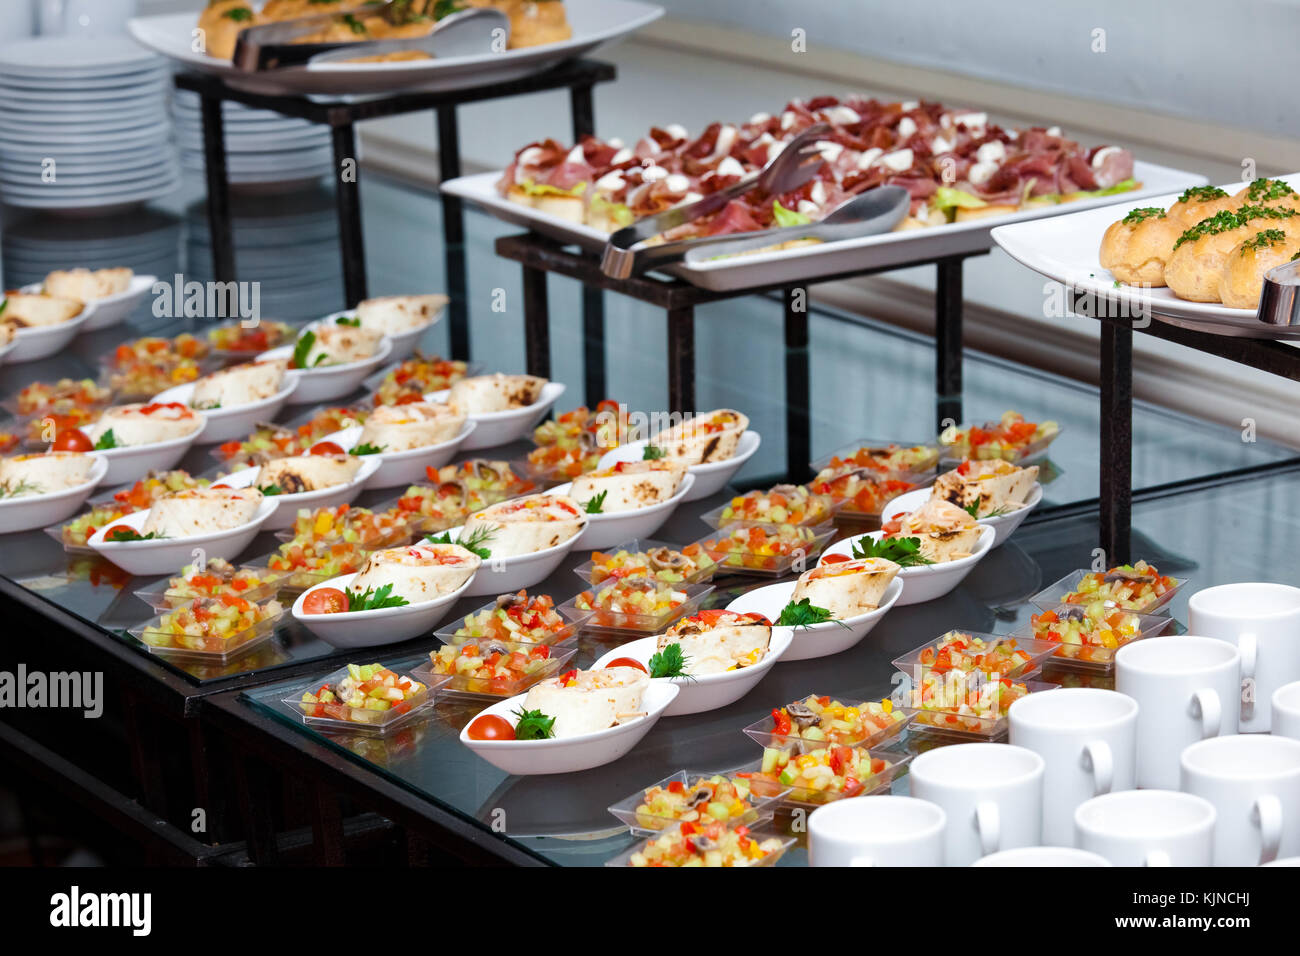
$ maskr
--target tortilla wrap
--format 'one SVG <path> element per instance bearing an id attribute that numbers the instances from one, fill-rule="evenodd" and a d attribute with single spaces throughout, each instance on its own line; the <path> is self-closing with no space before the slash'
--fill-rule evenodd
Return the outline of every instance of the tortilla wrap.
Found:
<path id="1" fill-rule="evenodd" d="M 301 367 L 305 370 L 364 360 L 374 355 L 383 337 L 381 332 L 356 326 L 325 323 L 312 328 L 315 337 Z"/>
<path id="2" fill-rule="evenodd" d="M 743 413 L 729 409 L 720 409 L 697 415 L 657 434 L 651 443 L 663 449 L 669 458 L 691 465 L 728 460 L 735 455 L 741 436 L 748 427 L 749 420 Z"/>
<path id="3" fill-rule="evenodd" d="M 282 458 L 261 465 L 253 486 L 260 488 L 277 485 L 283 494 L 294 494 L 325 489 L 345 484 L 353 479 L 361 465 L 361 458 L 344 453 L 343 455 L 308 455 Z"/>
<path id="4" fill-rule="evenodd" d="M 722 615 L 720 620 L 713 622 L 702 621 L 699 616 L 683 619 L 657 638 L 656 649 L 661 652 L 671 643 L 677 643 L 687 661 L 687 672 L 692 676 L 721 673 L 750 666 L 762 660 L 769 648 L 772 630 L 770 624 L 755 623 L 741 615 Z"/>
<path id="5" fill-rule="evenodd" d="M 0 460 L 0 494 L 9 499 L 56 492 L 84 484 L 88 480 L 95 459 L 91 456 L 77 452 L 50 452 L 52 453 L 22 455 Z"/>
<path id="6" fill-rule="evenodd" d="M 973 460 L 964 463 L 965 474 L 955 470 L 944 473 L 937 478 L 932 488 L 931 498 L 945 500 L 964 510 L 977 504 L 979 517 L 1024 503 L 1037 479 L 1038 465 L 1021 468 L 1002 460 Z"/>
<path id="7" fill-rule="evenodd" d="M 437 445 L 451 440 L 459 434 L 466 420 L 465 414 L 457 405 L 425 402 L 377 407 L 366 420 L 358 444 L 372 444 L 389 453 Z"/>
<path id="8" fill-rule="evenodd" d="M 64 323 L 78 316 L 83 311 L 83 304 L 81 300 L 36 293 L 8 293 L 3 296 L 6 306 L 1 317 L 5 323 L 19 328 L 38 327 L 48 327 Z"/>
<path id="9" fill-rule="evenodd" d="M 601 513 L 607 514 L 640 509 L 668 501 L 677 491 L 687 471 L 684 463 L 655 460 L 619 463 L 612 468 L 580 475 L 573 481 L 568 495 L 580 502 L 588 502 L 603 493 L 605 497 L 601 506 Z"/>
<path id="10" fill-rule="evenodd" d="M 896 563 L 882 558 L 867 558 L 852 561 L 830 563 L 813 568 L 799 576 L 791 601 L 798 602 L 807 598 L 812 606 L 827 609 L 833 618 L 841 620 L 877 610 L 890 583 L 901 569 Z"/>
<path id="11" fill-rule="evenodd" d="M 364 300 L 357 305 L 356 314 L 361 323 L 361 328 L 391 335 L 410 331 L 430 324 L 437 319 L 450 300 L 447 296 L 439 294 L 405 295 L 380 297 Z"/>
<path id="12" fill-rule="evenodd" d="M 134 273 L 129 267 L 99 269 L 94 271 L 82 268 L 52 271 L 45 278 L 43 286 L 45 294 L 84 302 L 104 298 L 127 291 Z"/>
<path id="13" fill-rule="evenodd" d="M 229 408 L 245 405 L 272 397 L 279 392 L 283 385 L 287 363 L 283 361 L 268 361 L 244 363 L 223 369 L 199 379 L 196 383 L 189 403 L 192 408 L 201 409 Z"/>
<path id="14" fill-rule="evenodd" d="M 429 601 L 453 592 L 467 581 L 481 565 L 481 558 L 457 544 L 423 544 L 374 551 L 349 585 L 347 590 L 359 595 L 370 589 L 377 589 L 392 584 L 392 593 L 401 596 L 411 603 Z"/>
<path id="15" fill-rule="evenodd" d="M 140 403 L 112 407 L 106 410 L 98 421 L 83 429 L 92 442 L 97 442 L 111 429 L 116 447 L 145 445 L 169 441 L 195 432 L 203 426 L 203 414 L 181 407 L 177 408 Z M 147 413 L 141 411 L 147 408 L 152 409 Z"/>
<path id="16" fill-rule="evenodd" d="M 545 680 L 533 686 L 527 693 L 522 710 L 538 710 L 555 720 L 552 728 L 554 737 L 561 738 L 596 732 L 613 727 L 644 714 L 643 698 L 650 679 L 644 671 L 631 667 L 614 667 L 596 671 L 578 671 L 563 687 L 558 677 Z"/>
<path id="17" fill-rule="evenodd" d="M 493 375 L 466 378 L 456 382 L 451 386 L 447 401 L 460 407 L 466 414 L 471 415 L 505 411 L 522 408 L 535 404 L 548 380 L 544 378 L 530 375 L 509 375 L 498 373 Z"/>
<path id="18" fill-rule="evenodd" d="M 900 523 L 901 531 L 896 537 L 918 537 L 921 556 L 937 563 L 955 560 L 972 555 L 981 534 L 981 528 L 973 517 L 961 508 L 941 499 L 932 498 L 920 508 L 902 516 Z"/>
<path id="19" fill-rule="evenodd" d="M 253 519 L 263 498 L 261 492 L 254 488 L 237 489 L 205 487 L 184 490 L 162 496 L 153 502 L 141 531 L 145 535 L 152 533 L 168 538 L 178 538 L 229 530 L 248 523 Z"/>
<path id="20" fill-rule="evenodd" d="M 558 545 L 575 537 L 586 525 L 586 516 L 571 497 L 561 495 L 537 494 L 513 499 L 495 504 L 470 516 L 465 523 L 460 538 L 467 539 L 481 528 L 495 529 L 485 544 L 494 559 L 531 554 Z"/>

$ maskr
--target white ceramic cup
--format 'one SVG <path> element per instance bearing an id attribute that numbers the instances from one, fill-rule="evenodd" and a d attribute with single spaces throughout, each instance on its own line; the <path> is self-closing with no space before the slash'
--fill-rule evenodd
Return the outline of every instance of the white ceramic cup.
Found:
<path id="1" fill-rule="evenodd" d="M 1185 747 L 1201 739 L 1237 733 L 1240 689 L 1239 655 L 1235 647 L 1223 641 L 1205 637 L 1184 635 L 1158 637 L 1128 644 L 1117 651 L 1115 690 L 1138 701 L 1136 785 L 1143 788 L 1173 790 L 1179 786 L 1179 756 Z"/>
<path id="2" fill-rule="evenodd" d="M 817 867 L 856 866 L 920 866 L 931 867 L 943 865 L 943 834 L 946 823 L 945 813 L 939 806 L 913 797 L 882 795 L 869 798 L 841 800 L 818 808 L 808 818 L 809 865 Z"/>
<path id="3" fill-rule="evenodd" d="M 1075 812 L 1075 842 L 1079 848 L 1098 854 L 1117 866 L 1211 866 L 1216 812 L 1212 804 L 1199 796 L 1166 790 L 1131 790 L 1098 796 L 1080 805 Z"/>
<path id="4" fill-rule="evenodd" d="M 1273 694 L 1270 701 L 1271 732 L 1273 735 L 1295 739 L 1300 739 L 1300 680 L 1279 687 Z"/>
<path id="5" fill-rule="evenodd" d="M 1279 687 L 1300 679 L 1300 588 L 1274 583 L 1236 583 L 1207 588 L 1192 595 L 1189 602 L 1188 623 L 1190 633 L 1226 641 L 1237 647 L 1241 658 L 1241 676 L 1243 687 L 1239 729 L 1242 733 L 1270 731 L 1271 696 Z"/>
<path id="6" fill-rule="evenodd" d="M 1112 865 L 1108 860 L 1097 854 L 1071 847 L 1049 846 L 1020 848 L 995 853 L 977 860 L 972 866 L 979 867 L 1108 867 Z"/>
<path id="7" fill-rule="evenodd" d="M 1037 753 L 1045 761 L 1042 842 L 1050 846 L 1070 845 L 1074 836 L 1073 811 L 1084 801 L 1105 793 L 1135 788 L 1138 705 L 1131 697 L 1112 691 L 1089 688 L 1064 688 L 1050 693 L 1029 695 L 1014 702 L 1009 710 L 1010 742 Z"/>
<path id="8" fill-rule="evenodd" d="M 943 853 L 947 866 L 967 866 L 982 857 L 1001 850 L 1037 845 L 1041 840 L 1044 763 L 1041 757 L 1028 749 L 1008 744 L 973 743 L 944 746 L 924 753 L 913 759 L 909 773 L 912 796 L 938 804 L 947 815 Z"/>
<path id="9" fill-rule="evenodd" d="M 1214 846 L 1214 866 L 1253 866 L 1300 854 L 1300 741 L 1267 735 L 1234 735 L 1201 741 L 1186 748 L 1181 755 L 1181 790 L 1207 799 L 1217 810 Z"/>

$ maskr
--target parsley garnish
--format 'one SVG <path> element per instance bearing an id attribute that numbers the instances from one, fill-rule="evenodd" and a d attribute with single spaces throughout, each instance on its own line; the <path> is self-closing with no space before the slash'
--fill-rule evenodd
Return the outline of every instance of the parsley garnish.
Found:
<path id="1" fill-rule="evenodd" d="M 1281 180 L 1258 178 L 1252 182 L 1248 189 L 1248 196 L 1251 201 L 1268 201 L 1294 194 L 1294 190 L 1287 184 Z"/>
<path id="2" fill-rule="evenodd" d="M 601 491 L 583 505 L 585 512 L 589 514 L 599 514 L 603 513 L 603 505 L 607 496 L 608 491 Z"/>
<path id="3" fill-rule="evenodd" d="M 1180 196 L 1179 201 L 1185 203 L 1193 199 L 1205 201 L 1226 197 L 1228 194 L 1220 188 L 1206 185 L 1204 186 L 1192 187 L 1188 189 Z"/>
<path id="4" fill-rule="evenodd" d="M 462 11 L 466 8 L 455 0 L 436 0 L 432 10 L 432 14 L 435 19 L 439 20 L 454 13 Z"/>
<path id="5" fill-rule="evenodd" d="M 1149 219 L 1166 217 L 1166 211 L 1159 207 L 1143 207 L 1131 211 L 1121 220 L 1126 224 L 1135 224 Z"/>
<path id="6" fill-rule="evenodd" d="M 776 622 L 778 626 L 802 627 L 806 628 L 816 624 L 827 623 L 836 623 L 843 627 L 848 627 L 840 621 L 833 618 L 827 609 L 811 605 L 809 597 L 796 602 L 790 602 L 783 609 Z"/>
<path id="7" fill-rule="evenodd" d="M 295 345 L 292 357 L 292 365 L 296 368 L 306 368 L 306 359 L 316 340 L 315 332 L 307 329 L 298 339 Z"/>
<path id="8" fill-rule="evenodd" d="M 852 544 L 852 556 L 855 560 L 867 558 L 883 558 L 894 562 L 902 567 L 909 567 L 929 565 L 934 563 L 920 554 L 920 539 L 916 537 L 888 538 L 874 539 L 869 536 L 865 536 Z"/>
<path id="9" fill-rule="evenodd" d="M 0 315 L 2 315 L 7 308 L 7 298 L 0 298 Z"/>
<path id="10" fill-rule="evenodd" d="M 12 485 L 7 482 L 0 485 L 0 498 L 10 498 L 17 497 L 29 494 L 37 494 L 41 493 L 41 486 L 25 480 L 21 480 L 16 485 Z"/>
<path id="11" fill-rule="evenodd" d="M 363 34 L 367 32 L 366 26 L 351 14 L 345 14 L 342 18 L 343 22 L 349 27 L 354 34 Z"/>
<path id="12" fill-rule="evenodd" d="M 113 430 L 110 428 L 102 434 L 93 446 L 94 450 L 102 450 L 113 449 L 119 447 Z"/>
<path id="13" fill-rule="evenodd" d="M 253 19 L 253 14 L 251 10 L 247 8 L 234 8 L 223 13 L 223 17 L 230 19 L 237 22 L 245 22 Z"/>
<path id="14" fill-rule="evenodd" d="M 392 594 L 392 583 L 384 585 L 377 590 L 370 588 L 360 595 L 351 591 L 347 591 L 349 612 L 371 610 L 405 606 L 411 602 L 399 595 Z"/>
<path id="15" fill-rule="evenodd" d="M 361 323 L 360 319 L 355 316 L 344 316 L 337 318 L 336 325 L 354 327 L 360 327 Z"/>
<path id="16" fill-rule="evenodd" d="M 484 545 L 493 538 L 498 530 L 497 526 L 491 525 L 482 525 L 477 528 L 464 540 L 453 541 L 450 537 L 450 532 L 445 532 L 440 536 L 426 535 L 426 541 L 437 544 L 456 544 L 470 551 L 485 560 L 491 557 L 491 550 Z"/>
<path id="17" fill-rule="evenodd" d="M 1241 255 L 1245 255 L 1248 250 L 1258 251 L 1264 248 L 1286 240 L 1286 234 L 1281 229 L 1268 229 L 1260 232 L 1250 239 L 1246 240 L 1242 245 Z"/>
<path id="18" fill-rule="evenodd" d="M 381 453 L 387 445 L 376 445 L 367 442 L 354 446 L 349 453 L 353 455 L 361 456 Z"/>
<path id="19" fill-rule="evenodd" d="M 264 486 L 258 486 L 258 490 L 265 496 L 273 496 L 280 495 L 285 493 L 281 487 L 277 484 L 271 484 Z"/>
<path id="20" fill-rule="evenodd" d="M 1223 210 L 1210 217 L 1202 220 L 1184 232 L 1174 244 L 1175 251 L 1184 243 L 1244 226 L 1257 219 L 1288 219 L 1298 214 L 1295 210 L 1253 205 L 1245 205 L 1234 211 Z"/>
<path id="21" fill-rule="evenodd" d="M 989 518 L 1002 516 L 1009 513 L 1011 509 L 1004 506 L 992 510 L 989 514 L 982 516 L 978 513 L 982 502 L 982 496 L 963 509 L 974 518 Z"/>
<path id="22" fill-rule="evenodd" d="M 649 673 L 651 678 L 683 678 L 694 679 L 686 670 L 691 659 L 683 654 L 680 644 L 670 643 L 663 650 L 656 653 L 649 660 Z"/>
<path id="23" fill-rule="evenodd" d="M 514 712 L 518 719 L 515 728 L 515 736 L 517 740 L 539 740 L 553 738 L 554 734 L 553 728 L 555 717 L 549 717 L 539 710 L 521 710 Z"/>
<path id="24" fill-rule="evenodd" d="M 133 529 L 126 527 L 116 527 L 109 530 L 105 537 L 107 542 L 119 543 L 152 540 L 162 540 L 164 536 L 156 532 L 151 532 L 143 535 Z"/>
<path id="25" fill-rule="evenodd" d="M 664 458 L 667 453 L 663 448 L 652 444 L 647 444 L 644 449 L 643 454 L 643 460 L 658 460 Z"/>

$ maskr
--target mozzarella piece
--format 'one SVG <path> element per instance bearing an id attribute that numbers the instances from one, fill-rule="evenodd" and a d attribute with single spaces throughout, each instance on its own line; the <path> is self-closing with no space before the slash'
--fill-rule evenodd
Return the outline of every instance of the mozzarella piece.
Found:
<path id="1" fill-rule="evenodd" d="M 892 171 L 901 172 L 910 169 L 914 161 L 914 153 L 909 147 L 883 155 L 880 159 L 881 164 Z"/>
<path id="2" fill-rule="evenodd" d="M 849 107 L 841 105 L 837 105 L 829 108 L 824 111 L 824 115 L 828 121 L 834 124 L 847 125 L 855 124 L 861 122 L 861 117 L 857 112 Z"/>
<path id="3" fill-rule="evenodd" d="M 727 156 L 720 162 L 715 171 L 719 176 L 743 176 L 745 172 L 743 165 L 733 157 Z"/>
<path id="4" fill-rule="evenodd" d="M 1001 162 L 1006 156 L 1006 146 L 1000 141 L 994 140 L 980 145 L 976 152 L 976 162 L 985 164 Z"/>
<path id="5" fill-rule="evenodd" d="M 883 155 L 883 150 L 875 146 L 860 153 L 857 162 L 857 167 L 862 170 L 868 169 L 871 166 Z"/>
<path id="6" fill-rule="evenodd" d="M 917 130 L 917 125 L 913 119 L 905 116 L 901 119 L 896 128 L 897 134 L 900 139 L 905 140 L 915 134 Z"/>
<path id="7" fill-rule="evenodd" d="M 1121 147 L 1107 146 L 1097 151 L 1091 162 L 1091 167 L 1095 170 L 1100 170 L 1107 158 L 1111 155 L 1122 152 Z"/>

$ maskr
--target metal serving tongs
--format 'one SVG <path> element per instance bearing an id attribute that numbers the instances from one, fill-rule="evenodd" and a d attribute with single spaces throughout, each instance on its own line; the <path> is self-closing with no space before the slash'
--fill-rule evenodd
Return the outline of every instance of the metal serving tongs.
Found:
<path id="1" fill-rule="evenodd" d="M 830 133 L 830 127 L 822 122 L 808 128 L 789 142 L 781 152 L 757 173 L 695 202 L 640 219 L 631 225 L 612 233 L 604 249 L 601 266 L 603 273 L 614 278 L 626 278 L 669 263 L 681 261 L 690 250 L 728 240 L 730 236 L 694 238 L 635 248 L 638 244 L 662 233 L 720 210 L 734 199 L 756 188 L 769 195 L 778 196 L 799 188 L 816 176 L 824 164 L 824 159 L 815 144 Z"/>
<path id="2" fill-rule="evenodd" d="M 685 257 L 686 262 L 691 263 L 756 252 L 791 241 L 807 240 L 830 242 L 856 238 L 890 231 L 904 218 L 910 206 L 911 198 L 907 190 L 899 186 L 885 185 L 870 189 L 843 202 L 821 220 L 805 224 L 719 238 L 723 240 L 704 248 L 690 250 Z"/>
<path id="3" fill-rule="evenodd" d="M 245 29 L 239 34 L 232 60 L 235 67 L 246 72 L 259 72 L 324 62 L 341 62 L 364 56 L 379 56 L 397 52 L 422 51 L 436 58 L 482 55 L 492 51 L 494 39 L 509 37 L 509 18 L 496 8 L 470 8 L 443 17 L 437 21 L 431 33 L 422 36 L 387 40 L 363 40 L 348 42 L 295 42 L 301 37 L 320 31 L 344 16 L 377 16 L 404 4 L 404 0 L 390 0 L 386 3 L 364 4 L 345 11 L 314 15 Z"/>
<path id="4" fill-rule="evenodd" d="M 1300 331 L 1300 296 L 1300 261 L 1292 261 L 1272 268 L 1265 273 L 1257 315 L 1258 320 L 1276 331 L 1288 330 L 1292 332 Z"/>

